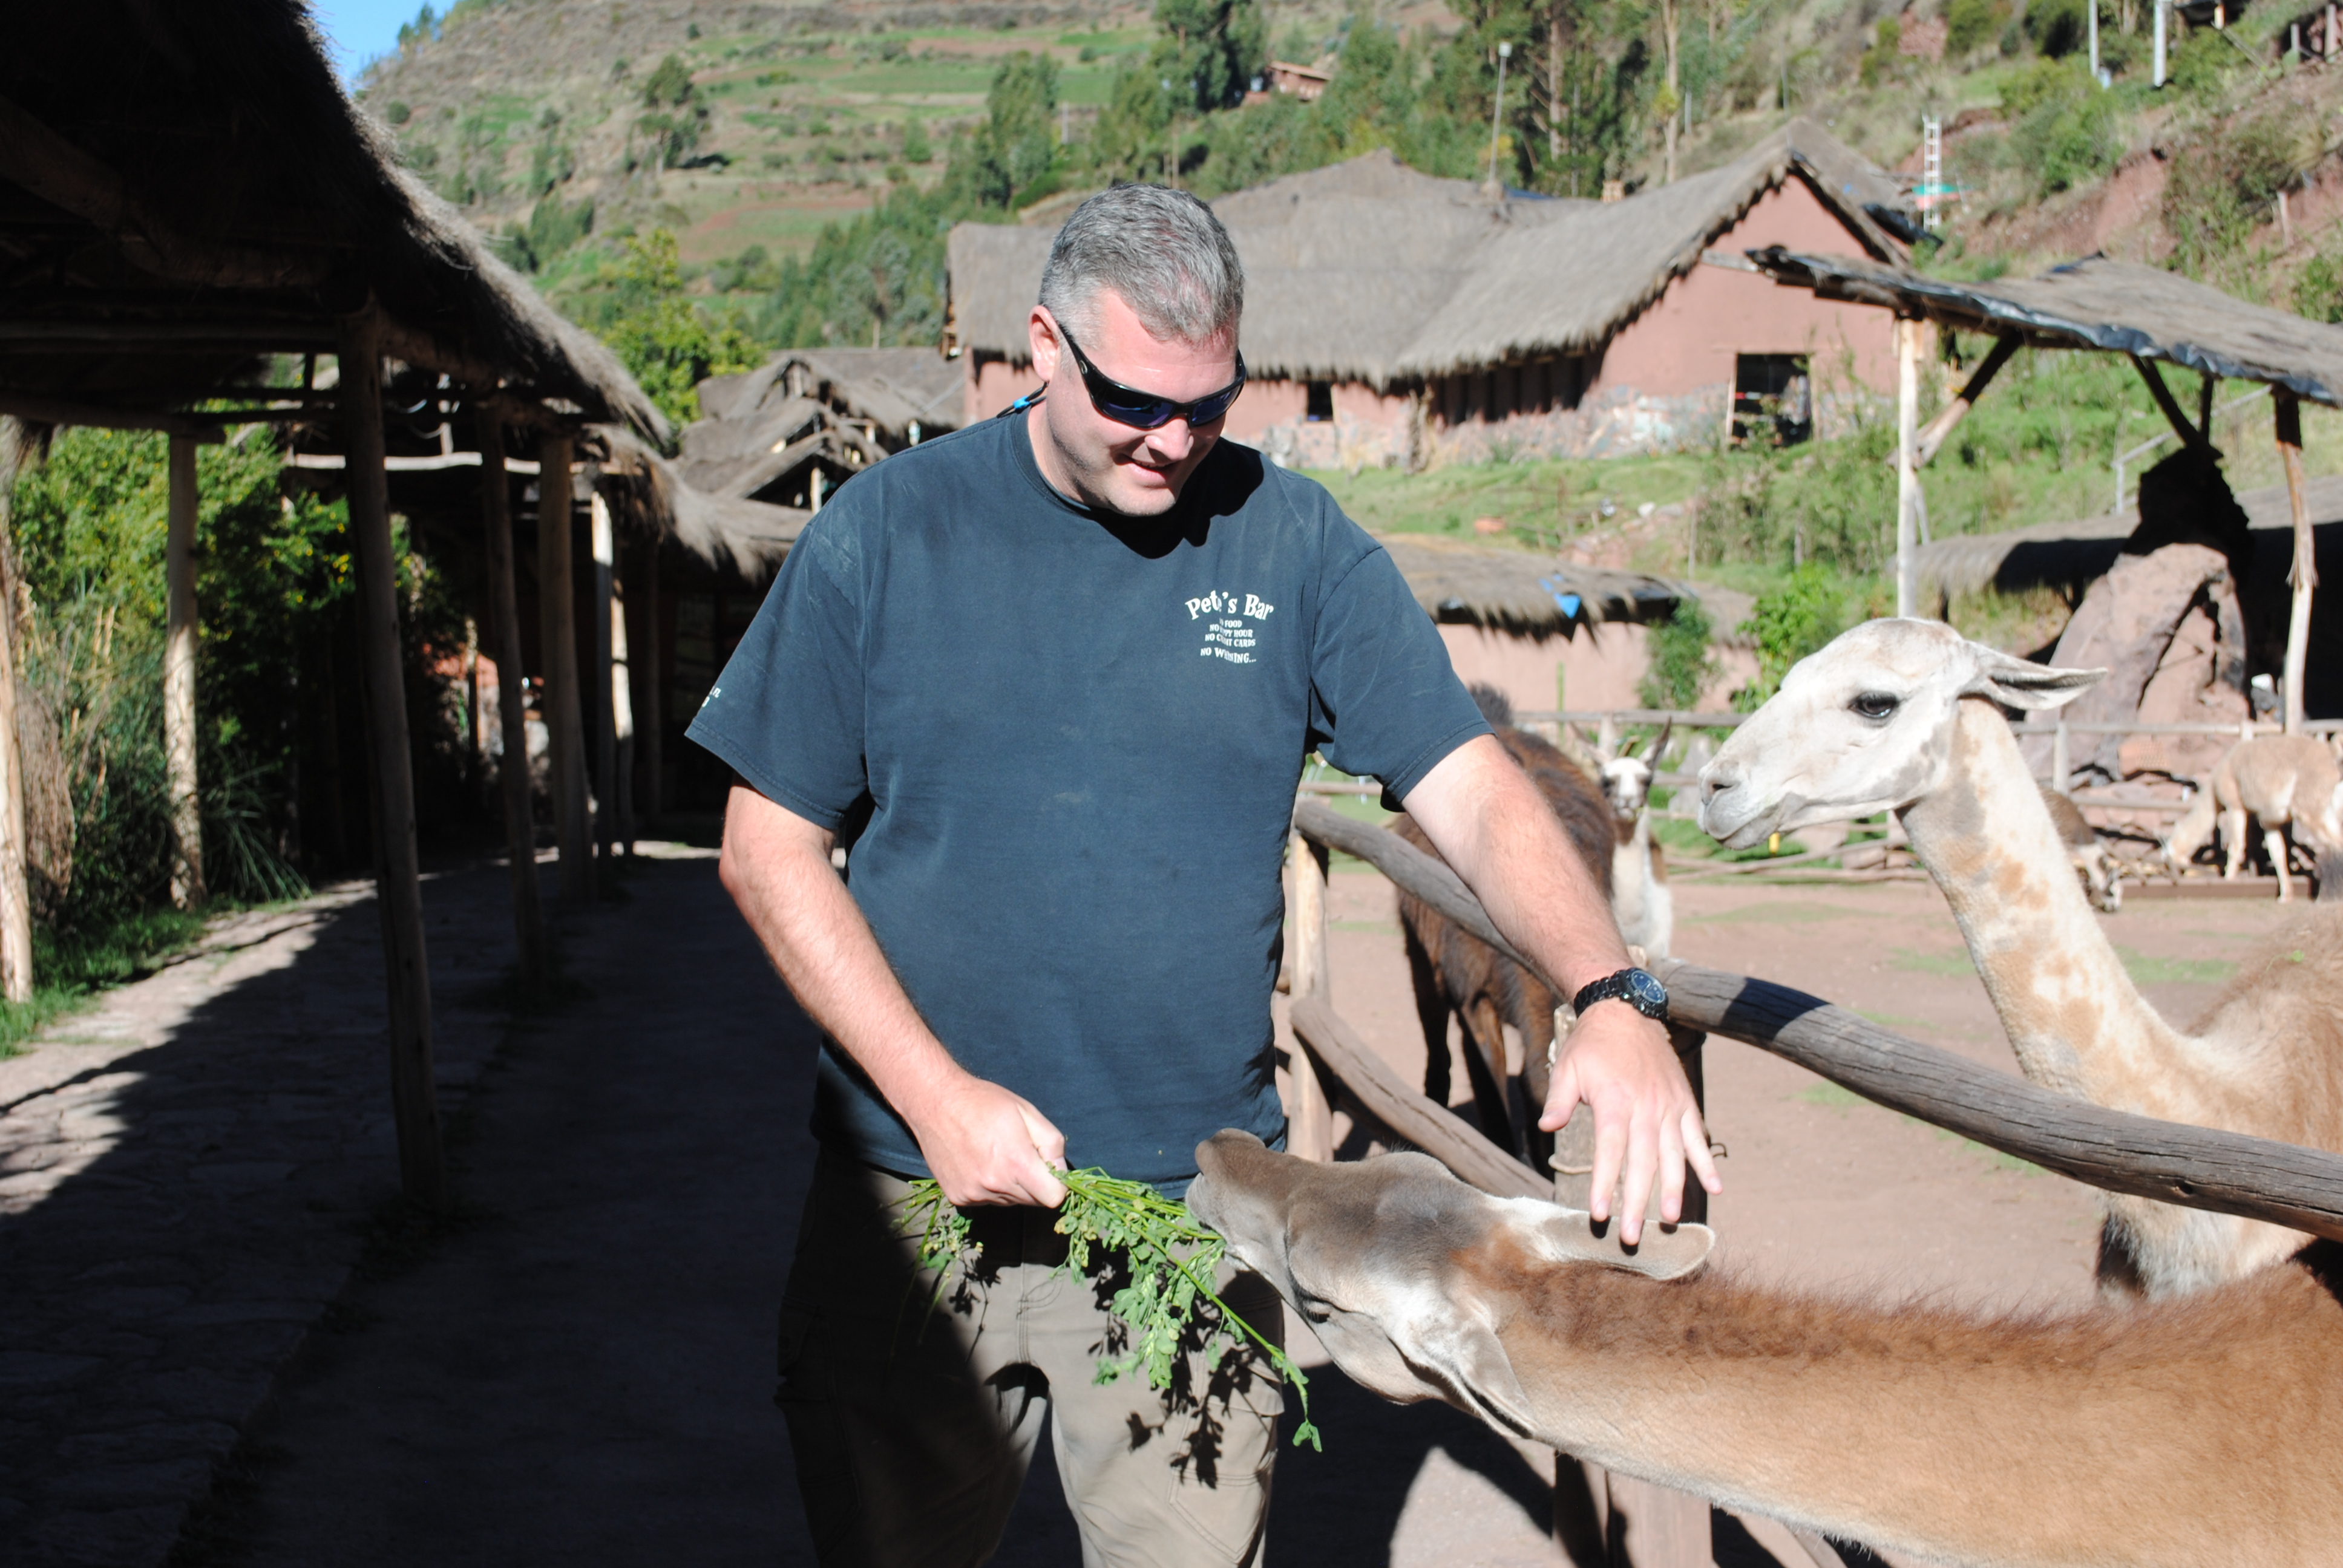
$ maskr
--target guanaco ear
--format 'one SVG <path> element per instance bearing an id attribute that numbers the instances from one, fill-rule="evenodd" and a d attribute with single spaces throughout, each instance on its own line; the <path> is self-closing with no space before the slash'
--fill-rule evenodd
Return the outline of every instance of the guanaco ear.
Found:
<path id="1" fill-rule="evenodd" d="M 2007 706 L 2025 710 L 2044 710 L 2064 706 L 2106 677 L 2107 668 L 2064 668 L 2035 664 L 1976 643 L 1969 644 L 1979 669 L 1963 694 L 1985 696 Z"/>
<path id="2" fill-rule="evenodd" d="M 1597 1228 L 1586 1211 L 1522 1201 L 1523 1209 L 1537 1211 L 1531 1236 L 1535 1246 L 1544 1256 L 1560 1262 L 1595 1262 L 1664 1281 L 1686 1276 L 1703 1266 L 1715 1245 L 1715 1232 L 1704 1224 L 1684 1223 L 1673 1226 L 1646 1223 L 1637 1245 L 1631 1249 L 1622 1244 L 1615 1219 Z"/>
<path id="3" fill-rule="evenodd" d="M 1536 1434 L 1531 1402 L 1492 1323 L 1470 1302 L 1444 1302 L 1413 1323 L 1401 1353 L 1420 1374 L 1443 1386 L 1451 1402 L 1527 1438 Z"/>

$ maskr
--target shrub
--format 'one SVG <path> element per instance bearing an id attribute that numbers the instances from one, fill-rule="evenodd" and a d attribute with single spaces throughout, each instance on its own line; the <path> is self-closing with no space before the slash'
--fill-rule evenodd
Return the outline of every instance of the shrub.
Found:
<path id="1" fill-rule="evenodd" d="M 1718 670 L 1716 661 L 1709 645 L 1714 625 L 1696 598 L 1680 598 L 1669 618 L 1652 628 L 1647 644 L 1649 664 L 1638 695 L 1646 707 L 1665 709 L 1690 709 L 1696 704 L 1703 689 Z"/>
<path id="2" fill-rule="evenodd" d="M 2343 258 L 2331 251 L 2322 251 L 2306 265 L 2296 285 L 2295 307 L 2298 313 L 2314 320 L 2330 323 L 2343 323 Z"/>
<path id="3" fill-rule="evenodd" d="M 1755 681 L 1734 693 L 1734 708 L 1744 712 L 1753 711 L 1777 692 L 1783 678 L 1793 665 L 1827 644 L 1849 625 L 1849 586 L 1838 574 L 1821 565 L 1809 565 L 1794 573 L 1780 588 L 1758 598 L 1744 628 L 1756 642 L 1760 670 Z"/>
<path id="4" fill-rule="evenodd" d="M 2087 48 L 2087 23 L 2085 7 L 2088 0 L 2031 0 L 2024 20 L 2025 30 L 2039 54 L 2058 60 Z"/>
<path id="5" fill-rule="evenodd" d="M 1988 44 L 2009 19 L 2008 0 L 1953 0 L 1946 13 L 1948 29 L 1947 54 L 1953 59 L 1963 58 Z"/>

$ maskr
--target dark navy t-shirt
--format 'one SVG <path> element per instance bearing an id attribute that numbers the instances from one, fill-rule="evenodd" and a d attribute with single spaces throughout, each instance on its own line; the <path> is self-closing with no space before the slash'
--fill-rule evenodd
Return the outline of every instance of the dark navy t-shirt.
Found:
<path id="1" fill-rule="evenodd" d="M 1196 470 L 1172 513 L 1151 520 L 1092 512 L 1059 496 L 1037 467 L 1024 417 L 991 419 L 898 454 L 852 477 L 807 528 L 689 732 L 771 800 L 850 839 L 849 887 L 920 1012 L 961 1065 L 1026 1097 L 1065 1134 L 1070 1162 L 1179 1189 L 1194 1173 L 1193 1146 L 1224 1127 L 1282 1138 L 1269 1009 L 1282 944 L 1281 864 L 1297 780 L 1310 751 L 1403 795 L 1452 749 L 1486 729 L 1428 618 L 1380 546 L 1342 513 L 1325 490 L 1224 439 Z M 819 1065 L 814 1131 L 826 1143 L 897 1172 L 926 1172 L 911 1133 L 833 1042 Z"/>

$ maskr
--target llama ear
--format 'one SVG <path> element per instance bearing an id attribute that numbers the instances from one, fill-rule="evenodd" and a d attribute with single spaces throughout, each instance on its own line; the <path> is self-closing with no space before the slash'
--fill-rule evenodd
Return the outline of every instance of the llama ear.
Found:
<path id="1" fill-rule="evenodd" d="M 1978 667 L 1976 676 L 1963 694 L 1980 695 L 2021 710 L 2044 710 L 2066 705 L 2107 676 L 2107 668 L 2064 668 L 2031 663 L 1972 642 Z"/>
<path id="2" fill-rule="evenodd" d="M 1615 1219 L 1597 1227 L 1586 1211 L 1523 1200 L 1521 1209 L 1534 1216 L 1531 1242 L 1540 1253 L 1557 1262 L 1595 1262 L 1664 1281 L 1689 1275 L 1704 1266 L 1715 1245 L 1715 1232 L 1704 1224 L 1687 1222 L 1671 1226 L 1647 1222 L 1636 1245 L 1631 1249 L 1621 1242 Z"/>

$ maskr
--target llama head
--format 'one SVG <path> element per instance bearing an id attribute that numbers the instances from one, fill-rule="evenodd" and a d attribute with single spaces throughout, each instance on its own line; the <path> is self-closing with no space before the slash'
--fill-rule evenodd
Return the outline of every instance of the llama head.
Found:
<path id="1" fill-rule="evenodd" d="M 1607 719 L 1594 752 L 1600 783 L 1604 798 L 1619 825 L 1631 827 L 1646 807 L 1656 766 L 1672 734 L 1672 719 L 1639 756 L 1633 745 L 1618 748 Z"/>
<path id="2" fill-rule="evenodd" d="M 1491 1282 L 1518 1278 L 1524 1264 L 1593 1263 L 1670 1280 L 1701 1268 L 1714 1245 L 1714 1234 L 1701 1225 L 1648 1226 L 1634 1250 L 1620 1246 L 1615 1224 L 1597 1231 L 1585 1213 L 1527 1199 L 1498 1200 L 1469 1187 L 1428 1155 L 1409 1152 L 1322 1165 L 1270 1151 L 1251 1134 L 1230 1130 L 1197 1146 L 1199 1174 L 1186 1196 L 1191 1211 L 1225 1238 L 1232 1256 L 1267 1279 L 1305 1320 L 1346 1376 L 1397 1403 L 1440 1399 L 1527 1436 L 1534 1429 L 1530 1403 L 1496 1332 L 1513 1310 Z"/>
<path id="3" fill-rule="evenodd" d="M 2030 711 L 2055 708 L 2071 700 L 2107 674 L 2102 669 L 2062 669 L 2032 664 L 1963 638 L 1948 625 L 1918 619 L 1889 618 L 1864 622 L 1790 668 L 1776 694 L 1735 731 L 1701 774 L 1701 828 L 1733 848 L 1748 848 L 1776 833 L 1901 809 L 1936 789 L 1946 778 L 1960 702 L 1972 697 Z"/>

